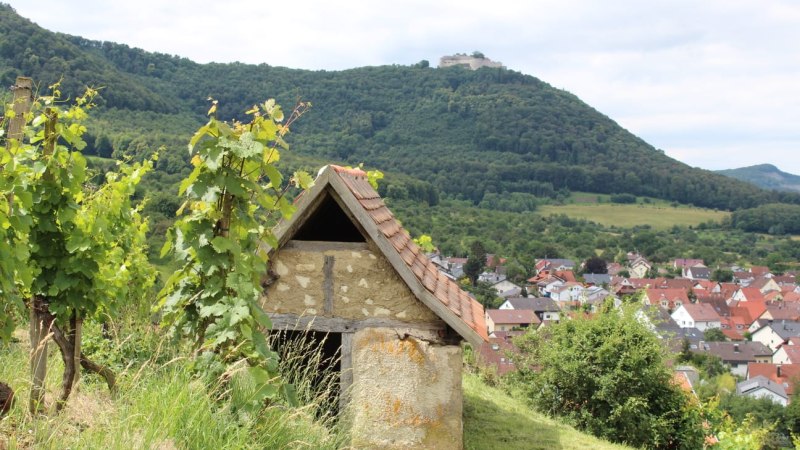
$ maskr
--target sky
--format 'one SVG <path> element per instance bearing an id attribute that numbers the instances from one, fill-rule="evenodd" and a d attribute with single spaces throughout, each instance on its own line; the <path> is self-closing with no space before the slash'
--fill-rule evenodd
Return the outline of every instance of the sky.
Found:
<path id="1" fill-rule="evenodd" d="M 668 155 L 692 166 L 715 170 L 770 163 L 789 173 L 800 174 L 800 0 L 602 0 L 424 0 L 255 1 L 251 0 L 140 0 L 123 2 L 104 0 L 5 0 L 21 15 L 47 29 L 189 58 L 197 62 L 238 62 L 319 70 L 336 70 L 373 65 L 410 65 L 426 59 L 435 66 L 443 55 L 479 51 L 513 70 L 528 74 L 573 94 Z"/>

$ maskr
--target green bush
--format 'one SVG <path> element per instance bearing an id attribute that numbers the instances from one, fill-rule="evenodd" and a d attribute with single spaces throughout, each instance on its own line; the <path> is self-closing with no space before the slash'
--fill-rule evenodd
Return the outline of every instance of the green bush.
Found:
<path id="1" fill-rule="evenodd" d="M 637 319 L 634 309 L 617 310 L 606 304 L 601 312 L 593 320 L 581 317 L 528 333 L 517 342 L 522 353 L 518 365 L 517 380 L 535 406 L 544 412 L 569 419 L 576 427 L 608 440 L 638 446 L 657 448 L 702 448 L 703 432 L 699 409 L 690 403 L 688 396 L 672 382 L 672 373 L 665 363 L 667 355 L 657 337 Z"/>

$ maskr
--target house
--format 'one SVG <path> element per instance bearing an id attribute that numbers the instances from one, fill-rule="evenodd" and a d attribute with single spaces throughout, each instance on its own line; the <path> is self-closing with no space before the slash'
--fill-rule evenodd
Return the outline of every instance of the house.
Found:
<path id="1" fill-rule="evenodd" d="M 484 343 L 479 347 L 477 357 L 478 361 L 481 365 L 494 368 L 497 374 L 501 376 L 506 374 L 515 370 L 512 355 L 518 351 L 509 339 L 498 337 L 490 337 L 488 342 Z"/>
<path id="2" fill-rule="evenodd" d="M 645 305 L 652 306 L 657 306 L 669 310 L 673 310 L 678 307 L 685 304 L 691 303 L 686 290 L 680 289 L 646 289 L 642 300 Z"/>
<path id="3" fill-rule="evenodd" d="M 694 266 L 696 267 L 689 267 L 684 269 L 683 277 L 692 280 L 709 280 L 711 275 L 710 270 L 706 267 Z"/>
<path id="4" fill-rule="evenodd" d="M 772 350 L 766 346 L 758 342 L 701 342 L 697 349 L 692 349 L 693 352 L 700 354 L 707 353 L 719 357 L 726 364 L 730 366 L 731 373 L 738 376 L 746 376 L 748 363 L 766 363 L 771 362 L 772 356 Z"/>
<path id="5" fill-rule="evenodd" d="M 691 394 L 696 398 L 697 396 L 694 387 L 699 381 L 699 372 L 694 367 L 688 366 L 678 366 L 674 371 L 673 378 L 680 387 L 686 392 Z"/>
<path id="6" fill-rule="evenodd" d="M 583 275 L 583 278 L 586 284 L 597 286 L 606 286 L 610 285 L 611 281 L 611 276 L 607 274 L 587 274 L 589 273 Z"/>
<path id="7" fill-rule="evenodd" d="M 771 363 L 780 365 L 785 364 L 800 364 L 800 345 L 791 345 L 787 344 L 782 345 L 773 353 Z M 793 340 L 797 338 L 789 338 Z"/>
<path id="8" fill-rule="evenodd" d="M 796 277 L 793 275 L 784 274 L 786 275 L 778 276 L 773 276 L 772 278 L 777 284 L 781 286 L 788 285 L 795 285 L 796 283 Z"/>
<path id="9" fill-rule="evenodd" d="M 660 283 L 660 279 L 646 278 L 636 278 L 632 277 L 627 280 L 632 285 L 637 289 L 644 289 L 657 288 L 659 283 Z"/>
<path id="10" fill-rule="evenodd" d="M 783 386 L 763 376 L 757 376 L 736 384 L 736 391 L 738 395 L 748 396 L 755 398 L 766 398 L 785 407 L 789 402 L 789 398 Z"/>
<path id="11" fill-rule="evenodd" d="M 704 291 L 710 294 L 718 294 L 721 292 L 719 283 L 709 280 L 693 280 L 693 288 L 696 292 L 699 291 Z"/>
<path id="12" fill-rule="evenodd" d="M 569 259 L 560 259 L 553 258 L 549 259 L 536 259 L 534 269 L 537 274 L 543 271 L 551 271 L 549 272 L 557 271 L 574 270 L 575 266 L 576 266 L 575 262 Z"/>
<path id="13" fill-rule="evenodd" d="M 755 278 L 760 277 L 771 277 L 770 269 L 766 266 L 752 266 L 749 271 Z"/>
<path id="14" fill-rule="evenodd" d="M 496 331 L 511 331 L 528 328 L 530 325 L 537 326 L 542 323 L 533 310 L 495 309 L 491 309 L 485 311 L 485 317 L 488 334 L 492 334 Z"/>
<path id="15" fill-rule="evenodd" d="M 711 305 L 720 317 L 730 317 L 730 307 L 726 301 L 719 296 L 708 296 L 701 301 L 698 299 L 697 303 L 701 303 Z"/>
<path id="16" fill-rule="evenodd" d="M 732 302 L 729 304 L 732 316 L 734 308 L 739 316 L 745 317 L 744 310 L 747 314 L 751 320 L 751 324 L 760 319 L 767 309 L 767 303 L 764 301 L 754 301 L 750 302 Z M 755 329 L 748 329 L 752 333 Z M 771 319 L 763 319 L 768 321 Z"/>
<path id="17" fill-rule="evenodd" d="M 632 295 L 636 293 L 637 289 L 636 287 L 629 279 L 621 277 L 612 277 L 611 283 L 609 287 L 612 293 L 618 296 Z"/>
<path id="18" fill-rule="evenodd" d="M 536 285 L 538 291 L 541 296 L 551 297 L 552 292 L 558 288 L 564 286 L 565 282 L 559 278 L 552 276 L 546 277 L 546 279 L 539 282 Z"/>
<path id="19" fill-rule="evenodd" d="M 765 304 L 765 311 L 757 318 L 761 319 L 775 321 L 800 321 L 800 303 L 792 302 L 787 303 L 785 302 L 775 302 L 777 303 Z"/>
<path id="20" fill-rule="evenodd" d="M 792 397 L 796 383 L 800 378 L 800 365 L 792 364 L 779 365 L 770 363 L 749 363 L 746 379 L 754 378 L 758 376 L 763 376 L 783 386 L 787 394 Z"/>
<path id="21" fill-rule="evenodd" d="M 733 300 L 741 302 L 756 301 L 761 301 L 765 300 L 764 295 L 758 288 L 752 287 L 742 287 L 735 292 L 731 298 Z"/>
<path id="22" fill-rule="evenodd" d="M 610 292 L 603 288 L 598 286 L 590 286 L 585 288 L 579 300 L 581 303 L 595 305 L 604 301 L 610 294 Z"/>
<path id="23" fill-rule="evenodd" d="M 673 261 L 673 268 L 682 270 L 686 268 L 693 267 L 697 266 L 706 267 L 703 259 L 698 259 L 678 258 Z"/>
<path id="24" fill-rule="evenodd" d="M 773 278 L 765 277 L 758 277 L 753 280 L 747 288 L 757 288 L 762 294 L 766 294 L 770 292 L 781 292 L 781 287 Z"/>
<path id="25" fill-rule="evenodd" d="M 624 267 L 619 263 L 613 262 L 609 262 L 607 265 L 607 272 L 609 276 L 617 276 L 620 271 L 624 270 Z"/>
<path id="26" fill-rule="evenodd" d="M 667 289 L 681 289 L 687 292 L 691 291 L 695 286 L 696 282 L 692 280 L 683 278 L 676 278 L 672 279 L 668 278 L 656 278 L 650 288 Z"/>
<path id="27" fill-rule="evenodd" d="M 531 310 L 536 314 L 540 321 L 557 322 L 561 319 L 559 315 L 561 310 L 555 301 L 550 298 L 545 297 L 533 298 L 527 298 L 514 297 L 506 299 L 504 303 L 500 305 L 499 309 Z"/>
<path id="28" fill-rule="evenodd" d="M 489 284 L 493 285 L 501 282 L 506 280 L 505 274 L 501 274 L 494 271 L 485 271 L 478 275 L 478 281 Z"/>
<path id="29" fill-rule="evenodd" d="M 445 257 L 437 254 L 430 258 L 433 263 L 443 272 L 451 277 L 451 279 L 457 280 L 464 277 L 463 266 L 466 262 L 467 258 Z"/>
<path id="30" fill-rule="evenodd" d="M 652 268 L 652 264 L 643 257 L 639 256 L 629 263 L 629 273 L 631 277 L 636 278 L 644 278 L 647 274 Z"/>
<path id="31" fill-rule="evenodd" d="M 575 282 L 563 283 L 561 286 L 556 286 L 551 289 L 549 293 L 550 298 L 551 298 L 557 302 L 572 302 L 579 301 L 584 293 L 585 289 L 582 284 Z"/>
<path id="32" fill-rule="evenodd" d="M 506 298 L 514 296 L 519 296 L 521 292 L 522 288 L 518 285 L 508 280 L 504 279 L 495 283 L 491 287 L 496 291 L 498 296 L 502 298 Z"/>
<path id="33" fill-rule="evenodd" d="M 753 342 L 760 342 L 775 351 L 792 337 L 800 336 L 800 322 L 788 321 L 782 321 L 769 323 L 754 331 L 751 337 Z"/>
<path id="34" fill-rule="evenodd" d="M 578 282 L 577 278 L 572 270 L 557 270 L 553 272 L 553 276 L 565 282 Z"/>
<path id="35" fill-rule="evenodd" d="M 738 285 L 743 286 L 747 286 L 755 279 L 755 275 L 748 271 L 733 271 L 733 282 Z"/>
<path id="36" fill-rule="evenodd" d="M 752 314 L 748 308 L 737 306 L 729 308 L 729 314 L 728 321 L 729 329 L 736 332 L 739 336 L 744 337 L 744 333 L 748 332 L 753 322 Z"/>
<path id="37" fill-rule="evenodd" d="M 700 303 L 693 304 L 689 302 L 678 307 L 671 315 L 673 319 L 681 328 L 696 328 L 702 331 L 713 328 L 721 328 L 721 322 L 720 317 L 711 305 Z"/>
<path id="38" fill-rule="evenodd" d="M 272 319 L 273 329 L 317 344 L 324 353 L 325 363 L 311 370 L 329 366 L 328 361 L 339 360 L 331 369 L 339 373 L 338 397 L 340 406 L 347 414 L 352 446 L 358 448 L 385 448 L 388 441 L 395 448 L 462 448 L 462 339 L 478 348 L 488 340 L 483 307 L 437 269 L 401 226 L 369 183 L 364 171 L 327 165 L 320 172 L 313 186 L 295 201 L 296 211 L 290 219 L 281 221 L 275 228 L 276 246 L 268 249 L 270 268 L 263 281 L 265 291 L 262 306 Z"/>

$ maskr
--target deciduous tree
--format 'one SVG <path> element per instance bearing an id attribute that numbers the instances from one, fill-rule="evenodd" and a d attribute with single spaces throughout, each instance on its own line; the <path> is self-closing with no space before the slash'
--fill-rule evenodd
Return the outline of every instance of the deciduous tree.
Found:
<path id="1" fill-rule="evenodd" d="M 665 363 L 666 356 L 664 348 L 653 333 L 637 317 L 634 309 L 628 308 L 617 310 L 608 302 L 594 319 L 578 318 L 530 332 L 517 341 L 522 356 L 517 361 L 519 381 L 537 407 L 550 414 L 567 417 L 580 428 L 612 441 L 656 448 L 702 448 L 703 434 L 699 411 L 690 404 L 688 396 L 673 382 L 671 372 Z"/>

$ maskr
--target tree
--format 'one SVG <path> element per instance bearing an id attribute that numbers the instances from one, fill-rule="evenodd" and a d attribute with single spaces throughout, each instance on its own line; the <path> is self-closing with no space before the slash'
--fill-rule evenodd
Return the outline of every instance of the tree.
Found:
<path id="1" fill-rule="evenodd" d="M 596 274 L 608 274 L 607 263 L 604 259 L 599 257 L 594 256 L 587 259 L 584 263 L 585 273 Z"/>
<path id="2" fill-rule="evenodd" d="M 732 270 L 719 268 L 720 269 L 716 269 L 712 272 L 711 279 L 712 281 L 721 282 L 732 282 L 734 274 Z"/>
<path id="3" fill-rule="evenodd" d="M 470 252 L 467 260 L 463 267 L 463 270 L 465 274 L 469 279 L 472 285 L 475 286 L 479 276 L 485 268 L 487 254 L 483 244 L 479 241 L 474 241 L 470 248 Z"/>
<path id="4" fill-rule="evenodd" d="M 711 328 L 704 331 L 704 340 L 710 342 L 725 342 L 727 339 L 725 335 L 720 328 Z"/>
<path id="5" fill-rule="evenodd" d="M 580 428 L 606 439 L 631 445 L 658 448 L 702 448 L 703 442 L 702 423 L 698 409 L 691 405 L 689 398 L 672 380 L 671 370 L 666 366 L 666 351 L 658 339 L 636 316 L 636 309 L 629 307 L 618 310 L 610 302 L 603 305 L 599 314 L 593 319 L 580 317 L 528 333 L 517 341 L 521 354 L 517 364 L 519 384 L 540 410 L 568 418 Z"/>

